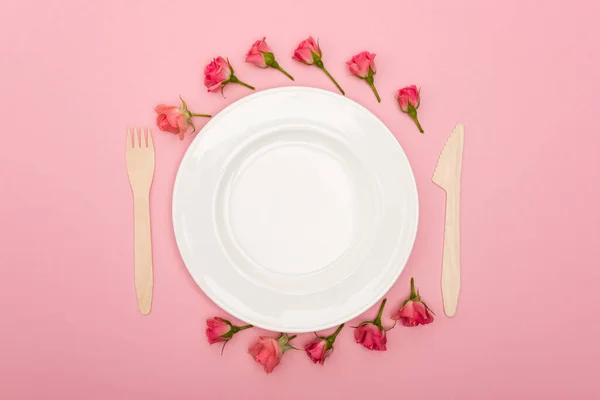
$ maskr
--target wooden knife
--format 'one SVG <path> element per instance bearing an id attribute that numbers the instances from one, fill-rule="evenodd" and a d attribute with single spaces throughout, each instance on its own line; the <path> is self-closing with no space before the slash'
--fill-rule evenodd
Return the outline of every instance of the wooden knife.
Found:
<path id="1" fill-rule="evenodd" d="M 446 205 L 442 273 L 441 285 L 445 314 L 449 317 L 454 316 L 456 312 L 460 286 L 460 187 L 464 138 L 464 126 L 459 122 L 449 136 L 444 147 L 441 152 L 432 178 L 433 182 L 443 189 L 446 193 Z"/>

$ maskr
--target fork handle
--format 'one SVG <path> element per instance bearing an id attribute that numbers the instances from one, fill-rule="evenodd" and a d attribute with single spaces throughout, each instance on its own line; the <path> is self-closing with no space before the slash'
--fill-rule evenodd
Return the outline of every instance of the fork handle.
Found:
<path id="1" fill-rule="evenodd" d="M 459 225 L 460 215 L 460 192 L 457 187 L 456 190 L 448 191 L 446 197 L 446 209 L 444 239 L 442 271 L 442 280 L 441 280 L 444 309 L 445 314 L 449 317 L 454 316 L 456 312 L 458 299 L 460 288 L 460 229 Z"/>
<path id="2" fill-rule="evenodd" d="M 152 250 L 151 237 L 149 199 L 145 198 L 136 198 L 134 201 L 134 228 L 135 236 L 134 240 L 135 244 L 134 256 L 135 268 L 135 283 L 138 307 L 141 314 L 146 315 L 150 313 L 152 304 L 153 282 Z"/>

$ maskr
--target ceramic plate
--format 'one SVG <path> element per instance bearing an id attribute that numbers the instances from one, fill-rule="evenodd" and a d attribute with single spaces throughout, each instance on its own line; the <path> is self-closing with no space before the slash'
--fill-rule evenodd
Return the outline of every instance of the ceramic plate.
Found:
<path id="1" fill-rule="evenodd" d="M 287 87 L 258 92 L 230 105 L 208 122 L 190 146 L 180 165 L 173 194 L 173 222 L 178 247 L 190 274 L 207 296 L 227 312 L 243 321 L 272 331 L 291 332 L 315 331 L 335 326 L 360 314 L 376 303 L 389 289 L 401 273 L 412 249 L 418 224 L 418 201 L 415 180 L 405 153 L 387 127 L 367 109 L 345 97 L 323 90 L 301 87 Z"/>

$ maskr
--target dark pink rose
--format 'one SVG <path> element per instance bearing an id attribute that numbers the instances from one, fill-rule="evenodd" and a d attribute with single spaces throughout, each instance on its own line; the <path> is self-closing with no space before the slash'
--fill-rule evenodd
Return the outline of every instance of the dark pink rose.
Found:
<path id="1" fill-rule="evenodd" d="M 395 320 L 401 320 L 401 323 L 405 326 L 411 327 L 421 325 L 425 325 L 434 322 L 434 317 L 423 303 L 417 300 L 409 300 L 391 317 Z"/>
<path id="2" fill-rule="evenodd" d="M 204 84 L 207 88 L 209 92 L 217 91 L 226 84 L 225 82 L 229 80 L 232 73 L 230 66 L 227 60 L 219 56 L 211 61 L 205 68 L 204 73 L 205 76 L 204 80 Z"/>
<path id="3" fill-rule="evenodd" d="M 364 80 L 368 83 L 375 95 L 378 102 L 382 102 L 374 84 L 374 76 L 376 72 L 376 68 L 374 60 L 375 54 L 364 51 L 352 57 L 347 63 L 349 69 L 352 74 Z"/>
<path id="4" fill-rule="evenodd" d="M 224 348 L 226 343 L 233 338 L 234 335 L 240 331 L 251 328 L 253 325 L 235 326 L 229 321 L 225 319 L 219 317 L 215 317 L 206 320 L 207 325 L 206 334 L 209 344 L 224 342 L 222 352 Z"/>
<path id="5" fill-rule="evenodd" d="M 305 346 L 305 351 L 309 358 L 315 363 L 324 364 L 326 358 L 329 357 L 333 350 L 333 345 L 338 335 L 345 324 L 341 324 L 331 336 L 325 337 L 318 336 L 312 341 Z"/>
<path id="6" fill-rule="evenodd" d="M 311 37 L 308 38 L 300 43 L 294 52 L 293 59 L 294 59 L 308 65 L 314 65 L 323 71 L 336 86 L 341 93 L 345 96 L 345 92 L 328 70 L 326 69 L 322 60 L 322 52 L 318 43 Z"/>
<path id="7" fill-rule="evenodd" d="M 352 74 L 361 78 L 366 78 L 375 74 L 376 72 L 376 68 L 374 60 L 375 54 L 364 51 L 352 57 L 347 63 L 349 69 Z"/>
<path id="8" fill-rule="evenodd" d="M 221 342 L 225 342 L 231 339 L 226 337 L 231 330 L 232 326 L 224 320 L 218 317 L 215 317 L 211 319 L 207 319 L 206 323 L 207 323 L 206 335 L 210 344 Z"/>
<path id="9" fill-rule="evenodd" d="M 307 39 L 301 42 L 300 43 L 294 52 L 293 59 L 297 60 L 306 64 L 311 65 L 321 58 L 321 51 L 318 44 L 312 36 Z"/>
<path id="10" fill-rule="evenodd" d="M 415 85 L 412 85 L 399 90 L 397 95 L 397 99 L 399 103 L 401 110 L 406 113 L 409 113 L 409 105 L 416 110 L 419 106 L 420 100 L 419 91 Z"/>
<path id="11" fill-rule="evenodd" d="M 210 62 L 205 68 L 204 73 L 205 77 L 204 80 L 204 84 L 207 88 L 209 92 L 215 92 L 219 90 L 222 91 L 225 86 L 230 83 L 237 83 L 253 90 L 256 88 L 238 79 L 234 74 L 233 69 L 228 61 L 221 57 L 217 57 Z"/>
<path id="12" fill-rule="evenodd" d="M 366 348 L 370 350 L 383 351 L 387 350 L 386 345 L 387 344 L 386 329 L 382 326 L 381 319 L 387 299 L 383 299 L 376 318 L 372 321 L 364 321 L 355 328 L 354 336 L 357 343 L 361 344 Z"/>
<path id="13" fill-rule="evenodd" d="M 385 329 L 379 327 L 371 322 L 365 324 L 356 328 L 355 331 L 354 336 L 357 343 L 361 344 L 365 347 L 370 350 L 383 351 L 387 350 L 386 346 L 387 340 Z"/>
<path id="14" fill-rule="evenodd" d="M 411 278 L 411 293 L 409 298 L 403 303 L 401 307 L 391 318 L 395 320 L 401 320 L 401 323 L 405 326 L 412 327 L 420 325 L 425 325 L 433 322 L 434 318 L 433 314 L 421 299 L 420 294 L 415 289 L 414 278 Z"/>
<path id="15" fill-rule="evenodd" d="M 328 357 L 332 350 L 327 348 L 328 343 L 326 339 L 316 339 L 309 343 L 305 346 L 305 350 L 310 359 L 315 363 L 324 364 L 325 359 Z"/>
<path id="16" fill-rule="evenodd" d="M 396 96 L 401 109 L 404 113 L 408 113 L 411 117 L 417 126 L 420 132 L 425 133 L 418 119 L 417 114 L 417 110 L 420 105 L 420 90 L 414 85 L 412 85 L 399 90 L 397 96 Z"/>

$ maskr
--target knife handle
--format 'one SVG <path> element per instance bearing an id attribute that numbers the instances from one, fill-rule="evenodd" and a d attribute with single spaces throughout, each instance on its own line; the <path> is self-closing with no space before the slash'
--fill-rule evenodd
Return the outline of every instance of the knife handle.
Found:
<path id="1" fill-rule="evenodd" d="M 460 288 L 460 231 L 459 227 L 460 213 L 460 190 L 457 186 L 456 190 L 447 191 L 446 196 L 446 209 L 444 239 L 442 271 L 442 278 L 441 282 L 445 316 L 451 317 L 456 313 L 458 299 Z"/>

